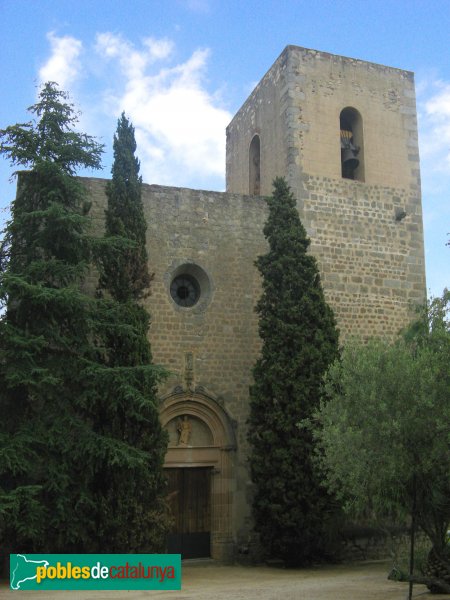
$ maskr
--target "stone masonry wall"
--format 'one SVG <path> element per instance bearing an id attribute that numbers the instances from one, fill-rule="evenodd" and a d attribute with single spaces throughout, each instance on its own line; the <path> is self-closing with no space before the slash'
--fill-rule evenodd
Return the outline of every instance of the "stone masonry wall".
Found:
<path id="1" fill-rule="evenodd" d="M 193 356 L 192 387 L 205 390 L 221 403 L 234 425 L 237 445 L 233 466 L 233 532 L 237 539 L 244 540 L 250 521 L 249 497 L 250 483 L 246 464 L 248 448 L 245 425 L 248 414 L 248 389 L 251 382 L 251 371 L 260 350 L 257 316 L 253 309 L 261 293 L 259 274 L 254 265 L 254 259 L 268 249 L 262 232 L 267 213 L 265 201 L 259 197 L 149 185 L 143 185 L 144 212 L 148 223 L 147 241 L 150 269 L 154 274 L 152 294 L 145 304 L 151 315 L 150 337 L 155 362 L 169 368 L 171 375 L 161 388 L 161 397 L 178 387 L 186 388 L 185 360 L 188 353 Z M 393 338 L 411 317 L 409 303 L 421 299 L 423 291 L 423 264 L 420 214 L 414 214 L 416 205 L 403 190 L 304 175 L 303 184 L 310 200 L 304 221 L 312 242 L 311 250 L 318 258 L 326 296 L 336 313 L 342 341 L 351 336 L 381 335 Z M 203 269 L 209 279 L 209 288 L 197 305 L 189 309 L 177 306 L 170 296 L 169 287 L 175 270 L 185 264 L 195 264 Z M 83 178 L 92 202 L 91 215 L 94 228 L 100 235 L 104 228 L 105 189 L 106 180 Z M 396 206 L 406 207 L 410 218 L 397 223 L 394 214 Z M 96 275 L 93 271 L 86 285 L 95 289 Z"/>
<path id="2" fill-rule="evenodd" d="M 326 296 L 335 312 L 341 332 L 341 343 L 352 336 L 363 338 L 378 336 L 394 339 L 410 321 L 414 314 L 414 307 L 425 299 L 425 281 L 421 211 L 415 195 L 404 189 L 364 184 L 352 181 L 327 179 L 316 176 L 303 175 L 302 182 L 306 190 L 303 217 L 303 222 L 312 241 L 311 250 L 318 260 Z M 407 217 L 400 221 L 395 218 L 396 208 L 407 211 Z"/>
<path id="3" fill-rule="evenodd" d="M 261 231 L 267 214 L 263 198 L 150 185 L 143 185 L 143 205 L 148 224 L 147 237 L 150 270 L 154 273 L 151 296 L 145 303 L 151 315 L 150 339 L 155 363 L 163 365 L 170 370 L 171 376 L 160 389 L 161 397 L 178 387 L 186 388 L 185 373 L 185 357 L 188 352 L 193 354 L 193 388 L 203 388 L 221 403 L 235 426 L 237 449 L 233 466 L 234 474 L 233 489 L 234 533 L 237 537 L 249 521 L 247 446 L 245 423 L 248 415 L 248 391 L 251 380 L 251 371 L 260 349 L 254 306 L 260 294 L 259 275 L 254 264 L 255 257 L 266 251 L 266 243 Z M 172 274 L 180 265 L 193 263 L 204 269 L 210 281 L 210 292 L 197 305 L 189 309 L 177 306 L 170 296 L 169 289 Z M 101 231 L 106 200 L 104 192 L 106 181 L 99 179 L 83 179 L 93 203 L 91 212 L 95 229 Z M 89 283 L 92 288 L 95 284 L 95 272 Z"/>

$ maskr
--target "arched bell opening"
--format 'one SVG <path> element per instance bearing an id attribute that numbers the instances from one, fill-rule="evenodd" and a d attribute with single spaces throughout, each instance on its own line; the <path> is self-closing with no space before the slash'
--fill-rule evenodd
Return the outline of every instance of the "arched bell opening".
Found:
<path id="1" fill-rule="evenodd" d="M 261 186 L 260 143 L 260 136 L 255 134 L 250 144 L 249 153 L 249 195 L 260 195 L 261 191 Z"/>
<path id="2" fill-rule="evenodd" d="M 341 173 L 343 178 L 361 181 L 364 181 L 364 156 L 363 133 L 362 117 L 358 111 L 351 107 L 345 107 L 340 114 L 340 137 L 341 159 Z"/>

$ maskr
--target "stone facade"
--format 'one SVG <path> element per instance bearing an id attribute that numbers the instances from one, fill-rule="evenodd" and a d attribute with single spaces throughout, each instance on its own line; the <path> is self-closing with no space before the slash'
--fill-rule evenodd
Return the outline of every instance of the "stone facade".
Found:
<path id="1" fill-rule="evenodd" d="M 260 293 L 259 275 L 254 265 L 255 258 L 267 249 L 262 230 L 267 214 L 264 198 L 150 185 L 143 185 L 144 212 L 148 221 L 147 244 L 151 271 L 154 275 L 151 295 L 145 302 L 151 316 L 150 338 L 155 362 L 168 368 L 172 375 L 161 388 L 161 416 L 172 435 L 165 466 L 169 468 L 208 466 L 212 468 L 211 499 L 212 518 L 211 529 L 211 553 L 214 558 L 233 560 L 237 543 L 245 544 L 250 525 L 246 430 L 245 425 L 248 414 L 248 390 L 251 383 L 251 370 L 260 348 L 254 307 Z M 176 305 L 170 294 L 170 285 L 177 272 L 192 272 L 203 285 L 198 303 L 190 309 Z M 173 422 L 185 414 L 205 422 L 214 439 L 206 443 L 204 434 L 193 435 L 188 447 L 178 447 Z M 102 232 L 104 216 L 106 180 L 90 178 L 83 180 L 92 202 L 91 214 L 97 231 Z M 88 285 L 95 286 L 95 273 Z"/>
<path id="2" fill-rule="evenodd" d="M 260 280 L 253 261 L 268 249 L 262 231 L 268 213 L 261 194 L 270 195 L 272 178 L 285 175 L 296 197 L 300 214 L 312 241 L 311 250 L 318 259 L 326 295 L 336 314 L 343 341 L 350 336 L 382 335 L 392 338 L 411 319 L 411 306 L 425 298 L 425 282 L 419 170 L 413 75 L 409 72 L 290 46 L 280 56 L 227 128 L 227 193 L 222 193 L 149 185 L 143 185 L 143 205 L 148 223 L 147 242 L 151 271 L 155 273 L 151 296 L 145 301 L 152 318 L 150 337 L 155 361 L 167 367 L 172 373 L 161 389 L 161 420 L 171 434 L 166 468 L 210 468 L 211 556 L 225 560 L 234 559 L 238 548 L 247 548 L 251 533 L 250 502 L 251 488 L 247 466 L 246 423 L 251 372 L 260 348 L 254 306 L 260 294 Z M 340 133 L 344 116 L 349 115 L 359 163 L 351 178 L 342 176 Z M 105 202 L 105 180 L 83 179 L 93 203 L 92 215 L 98 231 L 102 230 Z M 189 441 L 181 444 L 176 423 L 186 416 L 189 420 Z"/>

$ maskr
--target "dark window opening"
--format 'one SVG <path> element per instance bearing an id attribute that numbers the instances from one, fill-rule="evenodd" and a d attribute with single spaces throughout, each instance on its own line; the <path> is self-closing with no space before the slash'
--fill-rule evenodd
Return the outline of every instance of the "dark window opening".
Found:
<path id="1" fill-rule="evenodd" d="M 252 140 L 250 145 L 249 152 L 249 195 L 260 195 L 261 191 L 260 178 L 261 175 L 260 170 L 260 139 L 258 135 L 255 135 Z"/>
<path id="2" fill-rule="evenodd" d="M 200 287 L 198 281 L 192 276 L 188 274 L 176 276 L 172 282 L 170 288 L 170 293 L 172 298 L 179 306 L 188 307 L 194 306 L 198 301 L 200 294 Z"/>
<path id="3" fill-rule="evenodd" d="M 359 112 L 355 109 L 348 107 L 340 113 L 340 138 L 341 160 L 341 173 L 343 178 L 355 180 L 364 181 L 363 141 L 362 120 Z"/>

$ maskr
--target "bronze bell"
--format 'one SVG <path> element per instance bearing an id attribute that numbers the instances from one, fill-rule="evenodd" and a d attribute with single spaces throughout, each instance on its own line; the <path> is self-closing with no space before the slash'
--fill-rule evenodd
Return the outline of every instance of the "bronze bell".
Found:
<path id="1" fill-rule="evenodd" d="M 348 148 L 343 149 L 342 156 L 342 162 L 343 168 L 347 171 L 352 171 L 356 169 L 359 165 L 359 161 L 356 157 L 356 152 L 350 147 L 346 147 Z"/>

